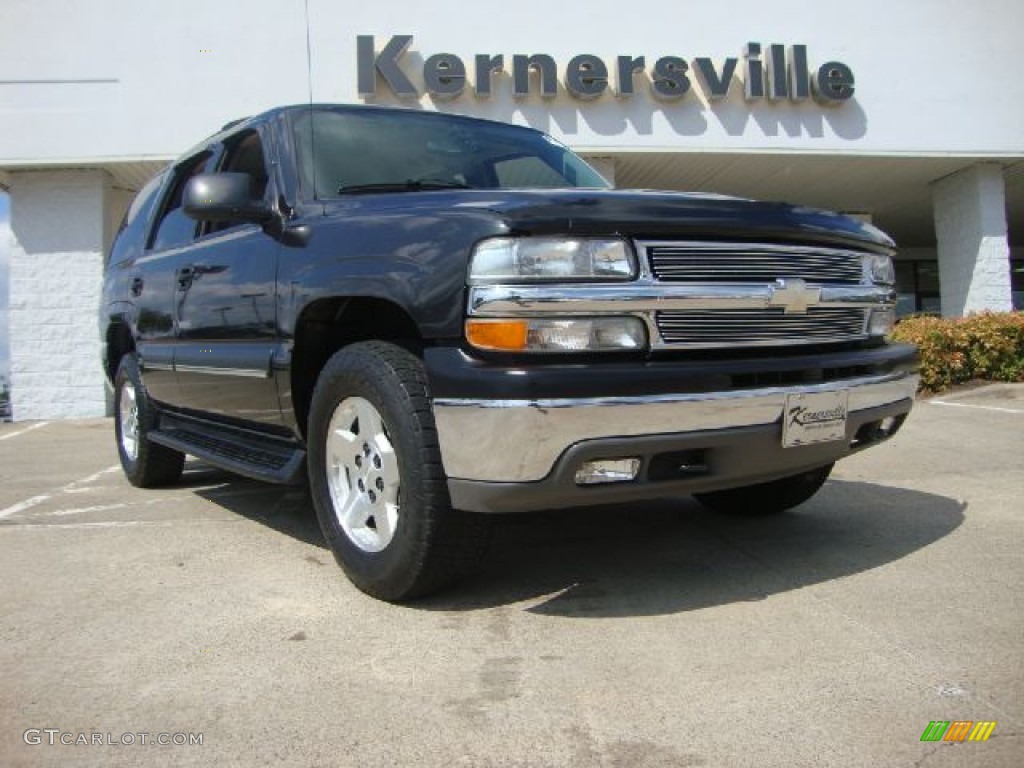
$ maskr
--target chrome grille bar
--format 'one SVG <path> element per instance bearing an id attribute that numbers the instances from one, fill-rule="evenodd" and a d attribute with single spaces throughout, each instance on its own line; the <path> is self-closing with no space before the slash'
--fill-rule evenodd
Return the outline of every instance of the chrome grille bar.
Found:
<path id="1" fill-rule="evenodd" d="M 788 314 L 778 308 L 660 311 L 655 313 L 655 322 L 664 343 L 677 347 L 699 348 L 829 343 L 867 338 L 866 326 L 867 316 L 865 309 L 814 306 L 804 314 Z"/>
<path id="2" fill-rule="evenodd" d="M 772 282 L 781 278 L 797 278 L 816 283 L 860 284 L 863 279 L 862 253 L 856 251 L 799 245 L 788 245 L 706 242 L 642 242 L 637 245 L 645 252 L 651 273 L 656 280 L 667 282 Z"/>

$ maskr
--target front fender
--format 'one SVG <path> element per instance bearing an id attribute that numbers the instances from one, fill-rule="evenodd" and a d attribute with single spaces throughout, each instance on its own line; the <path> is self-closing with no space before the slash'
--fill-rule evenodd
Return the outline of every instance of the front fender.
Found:
<path id="1" fill-rule="evenodd" d="M 424 338 L 449 338 L 460 334 L 465 308 L 466 267 L 470 251 L 478 240 L 508 231 L 497 217 L 484 211 L 425 210 L 414 206 L 407 210 L 391 204 L 385 210 L 361 200 L 341 206 L 322 217 L 312 217 L 303 223 L 310 227 L 310 235 L 304 247 L 281 249 L 279 272 L 279 325 L 284 336 L 293 337 L 297 321 L 305 307 L 318 300 L 335 296 L 364 297 L 385 300 L 403 308 Z"/>

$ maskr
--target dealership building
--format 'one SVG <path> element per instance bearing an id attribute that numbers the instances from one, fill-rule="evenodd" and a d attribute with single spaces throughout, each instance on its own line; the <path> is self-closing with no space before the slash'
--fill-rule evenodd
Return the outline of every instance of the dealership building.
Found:
<path id="1" fill-rule="evenodd" d="M 461 113 L 541 128 L 585 157 L 616 187 L 702 191 L 838 210 L 870 220 L 897 240 L 898 312 L 964 313 L 1024 307 L 1024 80 L 1017 66 L 1024 10 L 1021 0 L 914 0 L 902 3 L 872 0 L 831 7 L 789 0 L 627 5 L 620 0 L 556 4 L 526 0 L 497 6 L 442 0 L 423 5 L 393 0 L 354 4 L 320 0 L 246 0 L 149 4 L 122 0 L 70 3 L 58 0 L 5 0 L 0 15 L 0 184 L 11 202 L 9 321 L 12 407 L 15 420 L 103 415 L 108 410 L 97 319 L 104 255 L 135 192 L 165 164 L 229 121 L 275 106 L 313 101 L 376 104 Z"/>

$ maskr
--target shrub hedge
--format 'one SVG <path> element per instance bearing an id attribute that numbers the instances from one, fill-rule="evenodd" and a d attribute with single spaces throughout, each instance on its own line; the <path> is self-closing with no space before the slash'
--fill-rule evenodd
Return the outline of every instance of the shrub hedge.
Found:
<path id="1" fill-rule="evenodd" d="M 913 343 L 919 347 L 921 360 L 921 391 L 931 393 L 940 392 L 954 385 L 976 379 L 1004 382 L 1024 382 L 1024 312 L 995 313 L 984 312 L 961 318 L 941 318 L 929 316 L 913 316 L 902 319 L 897 325 L 892 335 L 892 340 Z"/>

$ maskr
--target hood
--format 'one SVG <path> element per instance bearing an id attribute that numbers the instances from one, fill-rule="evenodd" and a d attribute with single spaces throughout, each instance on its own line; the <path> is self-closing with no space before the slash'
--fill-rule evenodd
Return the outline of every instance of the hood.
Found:
<path id="1" fill-rule="evenodd" d="M 639 190 L 560 189 L 540 190 L 493 189 L 489 190 L 453 190 L 365 195 L 341 198 L 327 203 L 328 210 L 354 208 L 365 214 L 370 206 L 383 214 L 439 212 L 477 214 L 487 211 L 499 217 L 512 234 L 620 235 L 633 238 L 676 238 L 811 244 L 825 246 L 844 246 L 884 252 L 896 247 L 890 238 L 874 226 L 835 212 L 779 203 L 772 203 L 708 194 Z"/>

